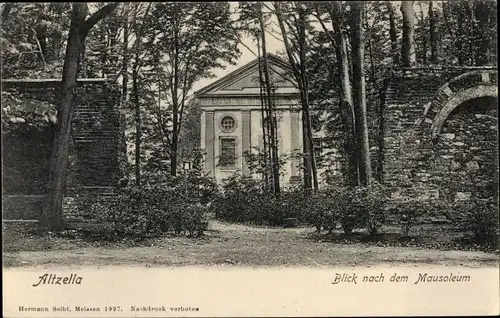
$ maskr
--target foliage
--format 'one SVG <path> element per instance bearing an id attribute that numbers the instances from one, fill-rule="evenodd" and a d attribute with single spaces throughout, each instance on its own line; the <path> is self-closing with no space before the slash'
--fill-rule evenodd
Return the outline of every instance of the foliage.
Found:
<path id="1" fill-rule="evenodd" d="M 345 191 L 346 196 L 344 203 L 345 204 L 339 217 L 344 231 L 347 235 L 351 234 L 353 229 L 357 227 L 366 227 L 370 235 L 373 236 L 379 232 L 381 226 L 385 222 L 387 217 L 385 208 L 388 199 L 385 188 L 375 182 L 370 189 L 370 187 L 355 187 L 354 189 Z"/>
<path id="2" fill-rule="evenodd" d="M 343 204 L 345 196 L 344 193 L 343 188 L 334 188 L 323 191 L 317 191 L 310 193 L 307 191 L 302 191 L 300 196 L 293 192 L 293 198 L 301 201 L 296 203 L 301 209 L 301 220 L 308 224 L 314 225 L 319 233 L 323 227 L 331 233 L 335 228 L 342 210 L 345 206 Z"/>
<path id="3" fill-rule="evenodd" d="M 102 240 L 114 240 L 125 237 L 142 238 L 157 236 L 167 232 L 182 233 L 192 236 L 201 236 L 208 226 L 206 216 L 207 206 L 215 195 L 216 186 L 212 180 L 203 175 L 196 172 L 192 172 L 183 176 L 172 177 L 167 173 L 150 173 L 144 175 L 144 183 L 139 186 L 135 185 L 125 185 L 115 197 L 94 203 L 91 208 L 92 215 L 101 226 L 99 230 Z"/>
<path id="4" fill-rule="evenodd" d="M 497 26 L 496 3 L 493 1 L 484 0 L 478 1 L 467 0 L 469 1 L 449 1 L 443 2 L 438 12 L 441 11 L 441 26 L 443 37 L 440 51 L 444 52 L 443 57 L 441 61 L 447 64 L 472 65 L 484 65 L 496 63 L 497 56 Z"/>
<path id="5" fill-rule="evenodd" d="M 499 216 L 498 211 L 498 201 L 493 198 L 478 198 L 477 196 L 473 196 L 468 200 L 459 201 L 454 205 L 454 209 L 461 216 L 454 220 L 459 229 L 472 233 L 472 239 L 474 243 L 481 244 L 491 244 L 499 241 L 499 227 L 498 220 Z"/>
<path id="6" fill-rule="evenodd" d="M 265 191 L 264 186 L 261 181 L 251 177 L 235 174 L 226 180 L 223 186 L 223 190 L 216 199 L 211 207 L 217 218 L 233 222 L 248 222 L 256 224 L 265 224 L 273 226 L 278 226 L 283 224 L 283 218 L 298 217 L 297 205 L 291 204 L 288 200 L 290 197 L 285 194 L 276 194 Z"/>
<path id="7" fill-rule="evenodd" d="M 2 9 L 2 24 L 0 41 L 1 45 L 2 73 L 2 78 L 28 78 L 59 77 L 62 69 L 63 43 L 69 27 L 69 13 L 72 6 L 68 3 L 8 3 Z"/>
<path id="8" fill-rule="evenodd" d="M 177 158 L 179 154 L 179 137 L 185 117 L 194 102 L 189 96 L 195 83 L 202 79 L 214 77 L 213 70 L 218 68 L 225 69 L 226 63 L 233 64 L 240 53 L 237 47 L 237 39 L 233 31 L 228 3 L 195 3 L 166 2 L 162 3 L 153 3 L 149 15 L 145 16 L 142 24 L 147 26 L 140 35 L 142 40 L 140 52 L 135 52 L 133 76 L 137 77 L 139 69 L 141 79 L 136 79 L 141 87 L 135 98 L 141 105 L 142 112 L 141 118 L 146 126 L 143 142 L 149 143 L 148 147 L 156 154 L 168 160 L 171 165 L 170 171 L 175 176 L 177 167 Z"/>
<path id="9" fill-rule="evenodd" d="M 34 99 L 31 95 L 13 90 L 12 91 L 6 90 L 1 92 L 2 102 L 1 112 L 2 122 L 2 129 L 3 133 L 17 130 L 25 127 L 34 128 L 38 130 L 42 130 L 53 126 L 57 121 L 57 109 L 55 105 L 46 100 Z"/>
<path id="10" fill-rule="evenodd" d="M 272 176 L 272 163 L 270 162 L 268 154 L 261 150 L 255 148 L 255 151 L 245 151 L 243 154 L 244 159 L 248 166 L 248 168 L 252 174 L 255 174 L 261 176 Z M 282 153 L 284 154 L 280 154 L 278 162 L 280 176 L 285 174 L 286 163 L 291 159 L 292 155 L 287 153 Z M 264 179 L 262 181 L 266 182 Z"/>
<path id="11" fill-rule="evenodd" d="M 54 136 L 55 125 L 50 125 L 44 128 L 33 126 L 28 126 L 21 124 L 12 124 L 7 127 L 3 124 L 2 141 L 2 192 L 12 194 L 37 194 L 46 193 L 46 181 L 48 177 L 49 165 L 52 149 L 52 144 Z"/>
<path id="12" fill-rule="evenodd" d="M 425 199 L 414 196 L 407 196 L 407 198 L 402 200 L 393 200 L 388 207 L 388 212 L 396 217 L 401 227 L 401 232 L 404 237 L 408 237 L 412 228 L 413 228 L 422 221 L 427 215 L 435 215 L 446 214 L 447 208 L 446 203 L 439 199 Z"/>
<path id="13" fill-rule="evenodd" d="M 354 189 L 339 187 L 334 187 L 320 191 L 310 191 L 299 189 L 283 192 L 278 195 L 265 192 L 261 182 L 255 179 L 235 174 L 225 181 L 222 194 L 215 200 L 212 206 L 216 216 L 221 219 L 234 222 L 248 222 L 260 224 L 281 225 L 284 218 L 296 218 L 299 223 L 314 225 L 319 232 L 323 228 L 331 232 L 336 228 L 337 221 L 341 223 L 346 234 L 350 234 L 355 227 L 366 227 L 371 236 L 378 233 L 380 227 L 386 220 L 386 209 L 387 197 L 384 188 L 376 184 L 371 189 L 359 187 Z"/>
<path id="14" fill-rule="evenodd" d="M 263 196 L 262 186 L 260 182 L 252 178 L 235 174 L 226 180 L 223 186 L 223 191 L 216 198 L 211 208 L 214 212 L 216 217 L 222 219 L 235 222 L 241 222 L 250 221 L 263 222 L 265 217 L 264 217 L 260 200 Z M 257 205 L 260 208 L 256 209 Z"/>

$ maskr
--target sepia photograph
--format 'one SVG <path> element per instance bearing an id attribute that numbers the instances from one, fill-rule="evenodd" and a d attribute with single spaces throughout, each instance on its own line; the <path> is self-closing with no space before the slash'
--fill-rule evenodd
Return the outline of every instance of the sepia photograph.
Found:
<path id="1" fill-rule="evenodd" d="M 497 31 L 497 2 L 492 0 L 428 1 L 124 2 L 1 2 L 1 119 L 3 310 L 4 317 L 173 317 L 215 316 L 500 315 L 499 188 Z"/>

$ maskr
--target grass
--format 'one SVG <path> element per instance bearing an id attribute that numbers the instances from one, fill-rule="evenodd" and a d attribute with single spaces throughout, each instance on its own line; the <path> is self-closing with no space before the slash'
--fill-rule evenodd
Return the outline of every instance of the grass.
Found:
<path id="1" fill-rule="evenodd" d="M 79 231 L 74 230 L 57 233 L 48 232 L 32 224 L 4 224 L 3 254 L 5 266 L 101 266 L 116 265 L 139 266 L 311 266 L 372 266 L 380 264 L 395 266 L 436 265 L 480 267 L 485 266 L 498 266 L 498 251 L 494 252 L 473 251 L 473 247 L 468 251 L 443 242 L 452 242 L 462 234 L 451 231 L 449 227 L 427 225 L 414 229 L 419 237 L 402 241 L 391 228 L 386 228 L 393 234 L 382 234 L 373 241 L 366 241 L 366 233 L 356 232 L 351 237 L 347 237 L 336 231 L 330 235 L 314 233 L 314 229 L 309 227 L 281 228 L 257 227 L 227 223 L 213 220 L 204 236 L 199 238 L 170 235 L 138 241 L 125 240 L 118 242 L 108 243 L 89 239 Z"/>

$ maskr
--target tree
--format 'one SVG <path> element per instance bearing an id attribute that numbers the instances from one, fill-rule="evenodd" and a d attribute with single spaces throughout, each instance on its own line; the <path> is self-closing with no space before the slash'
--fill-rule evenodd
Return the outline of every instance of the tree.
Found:
<path id="1" fill-rule="evenodd" d="M 200 79 L 213 77 L 213 68 L 225 68 L 225 63 L 235 64 L 236 59 L 240 53 L 237 47 L 238 40 L 234 32 L 228 3 L 190 3 L 168 2 L 166 3 L 154 3 L 151 14 L 148 18 L 148 34 L 144 44 L 147 54 L 143 59 L 160 87 L 165 87 L 158 97 L 161 101 L 160 107 L 150 108 L 155 119 L 156 126 L 154 139 L 168 146 L 162 151 L 168 154 L 170 162 L 170 175 L 177 175 L 179 133 L 182 126 L 185 107 L 194 83 Z M 158 88 L 151 86 L 151 90 L 158 92 Z"/>
<path id="2" fill-rule="evenodd" d="M 401 1 L 401 9 L 403 17 L 403 35 L 402 50 L 403 66 L 408 67 L 413 66 L 416 62 L 416 56 L 414 36 L 414 20 L 413 1 Z"/>
<path id="3" fill-rule="evenodd" d="M 356 135 L 358 139 L 358 146 L 360 158 L 359 163 L 359 177 L 361 185 L 366 186 L 371 186 L 372 174 L 368 131 L 367 118 L 366 93 L 364 59 L 364 35 L 362 23 L 365 3 L 357 1 L 351 4 L 352 16 L 352 28 L 351 41 L 353 53 L 352 65 L 353 67 L 353 96 L 354 108 L 356 116 Z"/>
<path id="4" fill-rule="evenodd" d="M 395 18 L 395 11 L 392 4 L 392 1 L 386 1 L 389 13 L 390 33 L 391 49 L 391 53 L 393 57 L 393 63 L 394 65 L 398 65 L 399 61 L 398 40 L 396 25 Z"/>
<path id="5" fill-rule="evenodd" d="M 313 149 L 309 99 L 309 87 L 307 67 L 307 56 L 309 53 L 309 42 L 305 32 L 311 29 L 307 16 L 309 11 L 304 2 L 299 1 L 288 4 L 274 2 L 274 10 L 278 22 L 289 63 L 292 69 L 292 74 L 297 84 L 297 88 L 299 89 L 302 114 L 303 140 L 304 170 L 304 187 L 307 189 L 318 189 L 318 184 L 316 168 Z"/>
<path id="6" fill-rule="evenodd" d="M 62 202 L 65 189 L 67 164 L 68 160 L 70 138 L 71 124 L 75 107 L 73 102 L 77 85 L 77 73 L 80 61 L 80 57 L 85 45 L 85 39 L 92 27 L 105 17 L 117 7 L 120 3 L 110 3 L 104 6 L 87 18 L 88 8 L 86 3 L 74 3 L 72 6 L 72 12 L 61 83 L 58 102 L 57 127 L 56 129 L 50 166 L 48 185 L 48 194 L 44 203 L 42 218 L 42 223 L 52 229 L 57 230 L 62 228 Z"/>
<path id="7" fill-rule="evenodd" d="M 359 185 L 359 181 L 357 147 L 355 128 L 355 115 L 353 105 L 350 75 L 349 73 L 350 65 L 348 48 L 347 25 L 344 20 L 342 3 L 338 1 L 334 1 L 329 3 L 316 4 L 317 18 L 322 28 L 335 51 L 338 73 L 339 82 L 341 87 L 339 91 L 340 107 L 339 106 L 340 116 L 345 132 L 343 139 L 343 144 L 347 165 L 346 174 L 348 183 L 354 186 Z M 333 31 L 333 37 L 331 34 L 321 16 L 322 11 L 327 12 L 331 22 Z"/>
<path id="8" fill-rule="evenodd" d="M 270 136 L 271 158 L 273 182 L 273 189 L 274 193 L 280 193 L 279 166 L 279 156 L 277 148 L 277 140 L 275 111 L 272 100 L 272 88 L 271 79 L 269 71 L 268 58 L 266 43 L 266 34 L 263 14 L 262 5 L 260 2 L 259 7 L 259 24 L 261 29 L 262 57 L 262 72 L 264 76 L 264 85 L 266 92 L 266 96 L 268 108 L 267 124 L 269 128 Z"/>
<path id="9" fill-rule="evenodd" d="M 427 65 L 428 61 L 428 45 L 430 32 L 427 31 L 427 25 L 428 17 L 425 16 L 422 1 L 418 1 L 418 3 L 420 10 L 419 14 L 420 18 L 420 19 L 417 24 L 418 24 L 419 33 L 420 41 L 420 45 L 416 45 L 420 54 L 421 60 L 423 65 Z"/>
<path id="10" fill-rule="evenodd" d="M 428 4 L 429 29 L 430 37 L 430 44 L 431 50 L 430 63 L 435 64 L 438 62 L 438 48 L 437 27 L 436 28 L 437 17 L 436 13 L 433 9 L 433 1 L 429 1 Z"/>
<path id="11" fill-rule="evenodd" d="M 265 189 L 277 193 L 281 192 L 279 176 L 282 165 L 278 151 L 276 110 L 273 106 L 274 95 L 273 91 L 275 88 L 270 71 L 272 67 L 268 62 L 267 38 L 266 33 L 270 34 L 268 28 L 270 13 L 263 10 L 263 4 L 256 2 L 239 2 L 238 23 L 234 31 L 238 36 L 239 42 L 257 57 L 259 62 L 258 67 L 259 94 L 261 106 L 261 120 L 263 135 L 263 151 L 257 156 L 247 152 L 245 159 L 249 166 L 259 165 L 259 167 L 253 167 L 249 169 L 254 172 L 262 174 Z M 247 46 L 240 36 L 243 34 L 250 36 L 257 44 L 257 53 Z"/>
<path id="12" fill-rule="evenodd" d="M 72 6 L 67 3 L 9 3 L 2 6 L 2 14 L 1 42 L 2 52 L 1 56 L 2 72 L 2 77 L 19 78 L 60 77 L 63 63 L 62 56 L 64 34 L 69 28 L 69 15 Z"/>
<path id="13" fill-rule="evenodd" d="M 134 7 L 134 14 L 135 18 L 133 21 L 132 27 L 135 36 L 135 40 L 133 48 L 134 60 L 132 68 L 132 89 L 134 108 L 135 130 L 135 181 L 136 185 L 141 185 L 141 145 L 142 129 L 141 106 L 139 94 L 139 78 L 141 69 L 143 66 L 142 52 L 143 46 L 142 42 L 145 37 L 146 27 L 147 23 L 145 21 L 149 14 L 152 3 L 148 3 L 143 16 L 141 20 L 144 21 L 139 25 L 137 22 L 137 18 L 140 14 L 141 8 L 139 3 L 136 3 Z"/>

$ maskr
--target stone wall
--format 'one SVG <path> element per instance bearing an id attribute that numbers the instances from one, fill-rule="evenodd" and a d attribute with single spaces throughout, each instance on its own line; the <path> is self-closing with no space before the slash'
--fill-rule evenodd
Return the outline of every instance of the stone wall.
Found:
<path id="1" fill-rule="evenodd" d="M 76 94 L 75 103 L 75 111 L 72 124 L 72 137 L 71 141 L 65 203 L 74 202 L 71 198 L 82 192 L 82 188 L 91 188 L 114 187 L 121 176 L 119 161 L 120 152 L 123 151 L 120 121 L 117 106 L 119 99 L 119 91 L 111 84 L 104 79 L 80 79 Z M 44 79 L 38 80 L 8 80 L 2 81 L 2 89 L 20 93 L 29 97 L 32 101 L 43 100 L 56 104 L 60 80 Z M 36 132 L 27 136 L 23 134 L 26 144 L 33 144 L 33 151 L 29 153 L 21 152 L 24 156 L 18 156 L 17 163 L 14 159 L 4 163 L 4 169 L 12 171 L 22 170 L 22 166 L 27 164 L 33 166 L 30 162 L 40 160 L 39 153 L 46 154 L 51 152 L 44 148 L 51 148 L 50 142 L 36 144 L 35 140 L 39 140 L 40 136 Z M 43 165 L 37 166 L 38 172 L 38 186 L 27 193 L 26 190 L 15 190 L 21 187 L 14 185 L 10 186 L 12 196 L 3 196 L 12 202 L 8 206 L 16 206 L 15 202 L 19 202 L 19 195 L 45 195 L 45 186 L 47 179 L 48 160 L 44 155 Z M 19 213 L 9 213 L 9 218 L 31 218 L 38 213 L 22 213 L 23 207 L 19 206 Z M 74 210 L 71 205 L 65 204 L 64 209 Z M 3 136 L 3 140 L 9 137 Z"/>
<path id="2" fill-rule="evenodd" d="M 397 74 L 388 82 L 382 110 L 383 118 L 380 152 L 382 182 L 391 189 L 393 198 L 404 196 L 411 189 L 426 197 L 435 197 L 444 196 L 448 199 L 454 200 L 467 197 L 479 182 L 496 182 L 498 169 L 497 110 L 497 68 L 487 67 L 475 67 L 473 68 L 447 68 L 405 69 Z"/>
<path id="3" fill-rule="evenodd" d="M 41 209 L 45 195 L 2 195 L 2 215 L 3 219 L 10 220 L 38 220 L 40 217 Z"/>
<path id="4" fill-rule="evenodd" d="M 24 125 L 18 125 L 18 129 L 9 130 L 9 133 L 2 133 L 2 192 L 5 194 L 16 194 L 35 195 L 45 193 L 46 189 L 46 180 L 48 177 L 48 173 L 54 135 L 55 125 L 49 125 L 41 129 L 22 124 Z"/>

